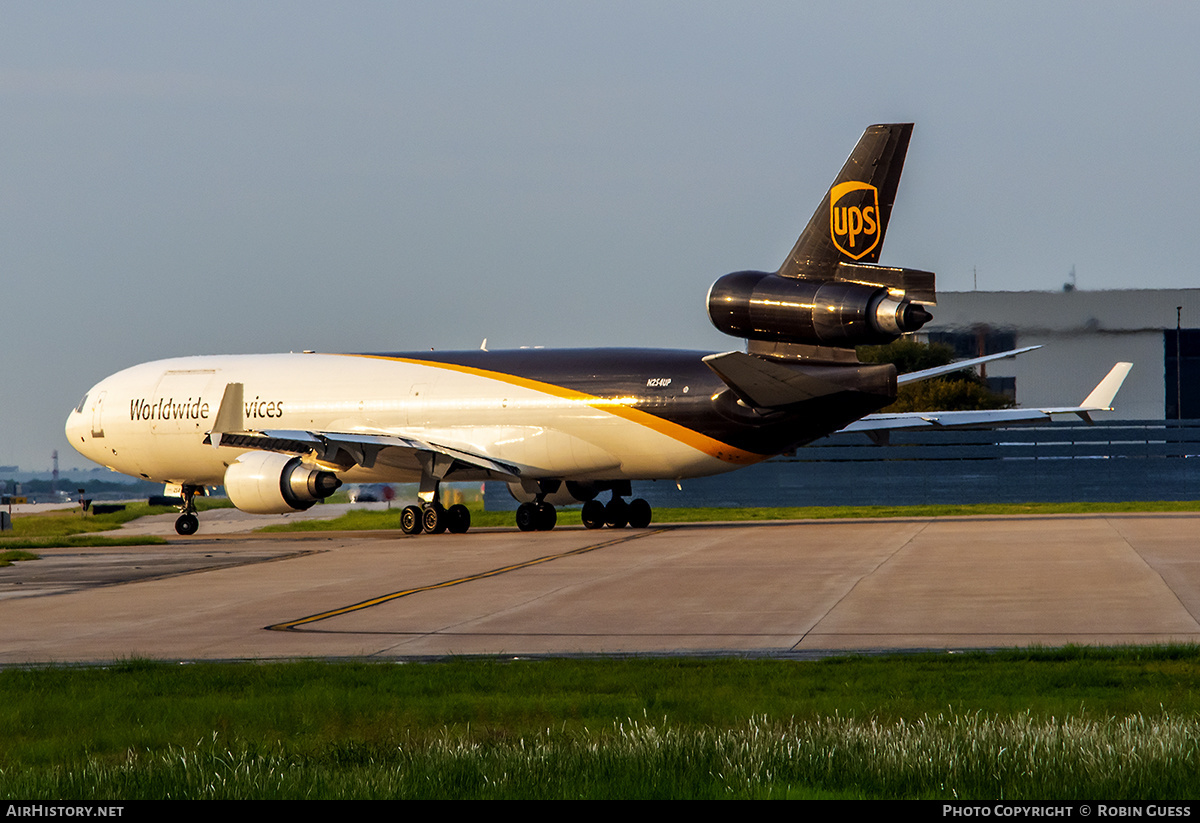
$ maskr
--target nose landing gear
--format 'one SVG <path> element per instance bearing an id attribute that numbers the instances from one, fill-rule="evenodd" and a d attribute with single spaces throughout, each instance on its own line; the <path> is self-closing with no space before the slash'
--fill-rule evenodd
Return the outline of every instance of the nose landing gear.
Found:
<path id="1" fill-rule="evenodd" d="M 189 536 L 194 534 L 198 531 L 199 523 L 197 515 L 193 513 L 183 513 L 177 519 L 175 525 L 175 529 L 179 535 L 185 536 Z"/>
<path id="2" fill-rule="evenodd" d="M 194 499 L 198 495 L 203 494 L 203 486 L 183 485 L 181 491 L 183 503 L 181 507 L 181 513 L 175 523 L 175 531 L 182 536 L 189 536 L 194 534 L 198 531 L 199 525 Z"/>

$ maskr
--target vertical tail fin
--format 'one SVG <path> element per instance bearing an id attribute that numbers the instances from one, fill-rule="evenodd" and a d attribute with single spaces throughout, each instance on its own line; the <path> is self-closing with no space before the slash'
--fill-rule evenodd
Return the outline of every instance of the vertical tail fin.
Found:
<path id="1" fill-rule="evenodd" d="M 913 126 L 908 123 L 875 125 L 867 128 L 779 271 L 780 276 L 831 279 L 838 264 L 877 264 L 900 178 Z"/>

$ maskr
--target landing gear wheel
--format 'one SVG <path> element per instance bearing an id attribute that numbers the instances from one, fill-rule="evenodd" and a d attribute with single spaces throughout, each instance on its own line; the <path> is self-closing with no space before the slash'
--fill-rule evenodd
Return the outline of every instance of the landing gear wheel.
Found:
<path id="1" fill-rule="evenodd" d="M 404 508 L 401 513 L 400 522 L 401 528 L 404 533 L 410 535 L 419 534 L 423 528 L 422 519 L 422 513 L 420 507 L 411 505 Z"/>
<path id="2" fill-rule="evenodd" d="M 194 514 L 188 513 L 184 513 L 179 516 L 175 523 L 175 528 L 178 534 L 184 536 L 190 536 L 197 532 L 199 525 L 198 517 Z"/>
<path id="3" fill-rule="evenodd" d="M 612 528 L 623 528 L 627 525 L 629 517 L 629 506 L 623 499 L 615 497 L 605 506 L 605 520 L 608 526 Z"/>
<path id="4" fill-rule="evenodd" d="M 536 506 L 532 503 L 524 503 L 519 506 L 516 513 L 516 524 L 519 529 L 526 532 L 535 530 L 537 521 L 536 516 L 537 511 Z"/>
<path id="5" fill-rule="evenodd" d="M 605 505 L 596 500 L 592 500 L 584 503 L 581 514 L 583 523 L 587 529 L 598 529 L 603 527 L 605 523 Z"/>
<path id="6" fill-rule="evenodd" d="M 548 531 L 553 529 L 556 523 L 557 517 L 555 507 L 551 504 L 543 502 L 537 504 L 535 517 L 536 529 L 540 531 Z"/>
<path id="7" fill-rule="evenodd" d="M 422 513 L 422 523 L 425 532 L 431 534 L 439 534 L 447 530 L 447 523 L 446 512 L 441 505 L 436 503 L 425 507 Z"/>
<path id="8" fill-rule="evenodd" d="M 640 529 L 648 527 L 652 518 L 652 507 L 643 499 L 638 498 L 630 502 L 628 506 L 628 522 L 631 527 Z"/>
<path id="9" fill-rule="evenodd" d="M 459 504 L 454 504 L 446 512 L 445 517 L 447 530 L 454 534 L 461 534 L 466 532 L 470 526 L 470 512 L 465 505 Z"/>

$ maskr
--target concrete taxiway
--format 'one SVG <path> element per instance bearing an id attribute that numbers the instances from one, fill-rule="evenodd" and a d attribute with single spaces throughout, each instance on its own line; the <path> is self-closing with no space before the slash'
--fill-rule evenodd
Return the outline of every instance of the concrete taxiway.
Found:
<path id="1" fill-rule="evenodd" d="M 0 663 L 100 661 L 138 656 L 169 659 L 356 657 L 383 659 L 432 655 L 596 653 L 726 653 L 781 655 L 846 650 L 1200 642 L 1200 557 L 1195 550 L 1200 514 L 1125 514 L 667 525 L 643 530 L 560 529 L 527 535 L 511 528 L 412 538 L 397 532 L 280 535 L 202 534 L 158 547 L 43 550 L 42 558 L 0 570 Z"/>

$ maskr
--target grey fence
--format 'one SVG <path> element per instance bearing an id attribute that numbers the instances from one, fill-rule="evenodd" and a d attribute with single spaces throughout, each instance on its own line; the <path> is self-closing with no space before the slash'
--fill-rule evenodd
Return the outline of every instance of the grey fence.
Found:
<path id="1" fill-rule="evenodd" d="M 1200 420 L 1170 421 L 1061 422 L 1057 423 L 981 431 L 929 431 L 893 432 L 889 445 L 875 445 L 863 434 L 838 434 L 786 455 L 726 475 L 682 481 L 682 491 L 672 481 L 634 482 L 634 494 L 657 506 L 899 505 L 978 502 L 1177 500 L 1200 499 Z M 516 508 L 504 484 L 488 483 L 484 501 L 488 509 Z"/>

